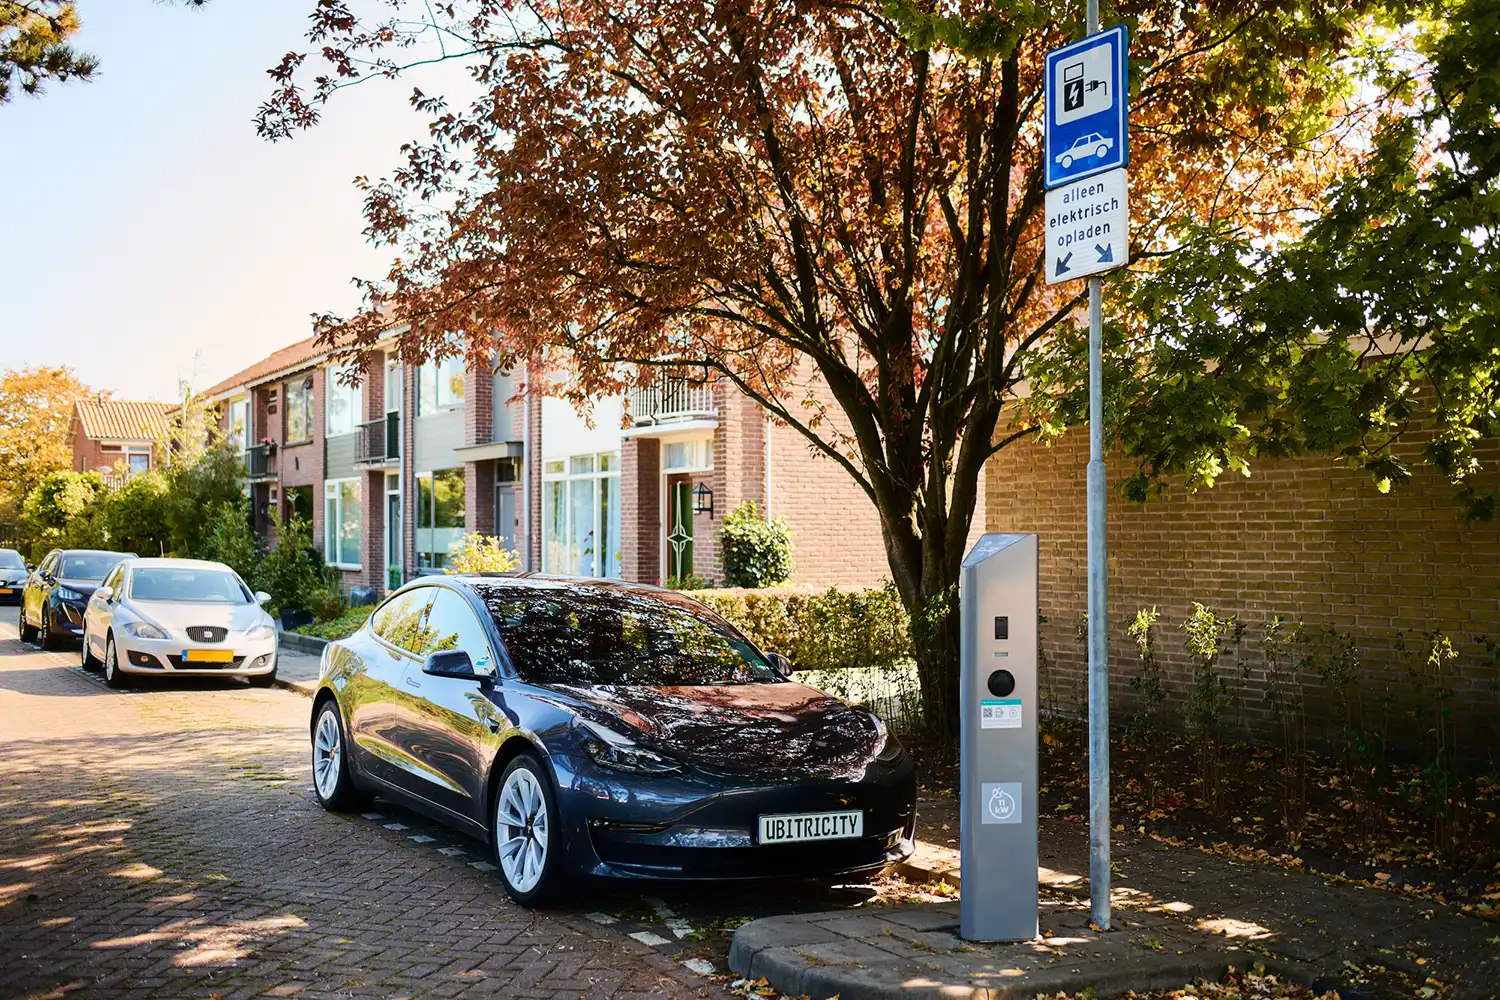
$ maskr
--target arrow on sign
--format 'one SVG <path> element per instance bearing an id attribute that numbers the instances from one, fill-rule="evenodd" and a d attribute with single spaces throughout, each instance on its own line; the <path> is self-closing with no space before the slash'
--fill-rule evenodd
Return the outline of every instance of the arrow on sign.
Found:
<path id="1" fill-rule="evenodd" d="M 1069 269 L 1068 264 L 1073 255 L 1071 251 L 1068 254 L 1057 261 L 1056 273 L 1061 274 L 1066 273 Z"/>
<path id="2" fill-rule="evenodd" d="M 1095 248 L 1098 254 L 1098 263 L 1113 262 L 1112 245 L 1102 245 L 1096 244 Z"/>

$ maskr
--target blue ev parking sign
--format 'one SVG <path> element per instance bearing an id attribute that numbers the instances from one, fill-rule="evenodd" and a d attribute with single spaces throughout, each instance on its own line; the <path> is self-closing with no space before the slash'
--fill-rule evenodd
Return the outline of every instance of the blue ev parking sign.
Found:
<path id="1" fill-rule="evenodd" d="M 1128 41 L 1126 27 L 1119 25 L 1047 54 L 1045 72 L 1045 187 L 1050 188 L 1128 165 L 1126 58 Z"/>

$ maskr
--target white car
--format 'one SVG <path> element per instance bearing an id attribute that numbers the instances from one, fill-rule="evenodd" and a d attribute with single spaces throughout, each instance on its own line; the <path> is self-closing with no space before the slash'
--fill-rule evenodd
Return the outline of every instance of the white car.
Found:
<path id="1" fill-rule="evenodd" d="M 1075 159 L 1085 159 L 1091 157 L 1104 157 L 1114 144 L 1113 138 L 1096 133 L 1080 136 L 1068 149 L 1066 149 L 1053 158 L 1065 168 L 1070 168 Z"/>
<path id="2" fill-rule="evenodd" d="M 270 595 L 252 592 L 227 564 L 199 560 L 148 558 L 122 562 L 111 571 L 89 600 L 83 624 L 82 659 L 86 669 L 102 664 L 106 683 L 115 688 L 125 687 L 134 676 L 245 676 L 253 686 L 269 686 L 276 676 L 277 636 L 275 624 L 262 606 Z"/>

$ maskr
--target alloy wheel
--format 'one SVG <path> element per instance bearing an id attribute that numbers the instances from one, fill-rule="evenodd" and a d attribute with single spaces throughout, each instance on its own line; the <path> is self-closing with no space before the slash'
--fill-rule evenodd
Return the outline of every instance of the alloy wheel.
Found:
<path id="1" fill-rule="evenodd" d="M 518 767 L 508 775 L 498 797 L 496 812 L 496 831 L 497 853 L 505 878 L 513 890 L 522 894 L 531 892 L 541 880 L 546 867 L 550 825 L 546 798 L 538 778 L 528 768 Z"/>
<path id="2" fill-rule="evenodd" d="M 335 711 L 327 708 L 319 718 L 313 746 L 313 763 L 315 784 L 319 795 L 325 800 L 333 799 L 338 789 L 343 750 L 340 729 Z"/>

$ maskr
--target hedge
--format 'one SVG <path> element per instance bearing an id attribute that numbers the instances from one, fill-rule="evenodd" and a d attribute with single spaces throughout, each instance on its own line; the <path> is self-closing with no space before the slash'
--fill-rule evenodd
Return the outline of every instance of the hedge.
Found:
<path id="1" fill-rule="evenodd" d="M 734 625 L 763 650 L 785 654 L 799 671 L 898 667 L 910 661 L 912 654 L 907 615 L 893 585 L 888 581 L 878 588 L 846 590 L 835 588 L 820 592 L 791 588 L 693 590 L 691 597 L 704 603 Z"/>

